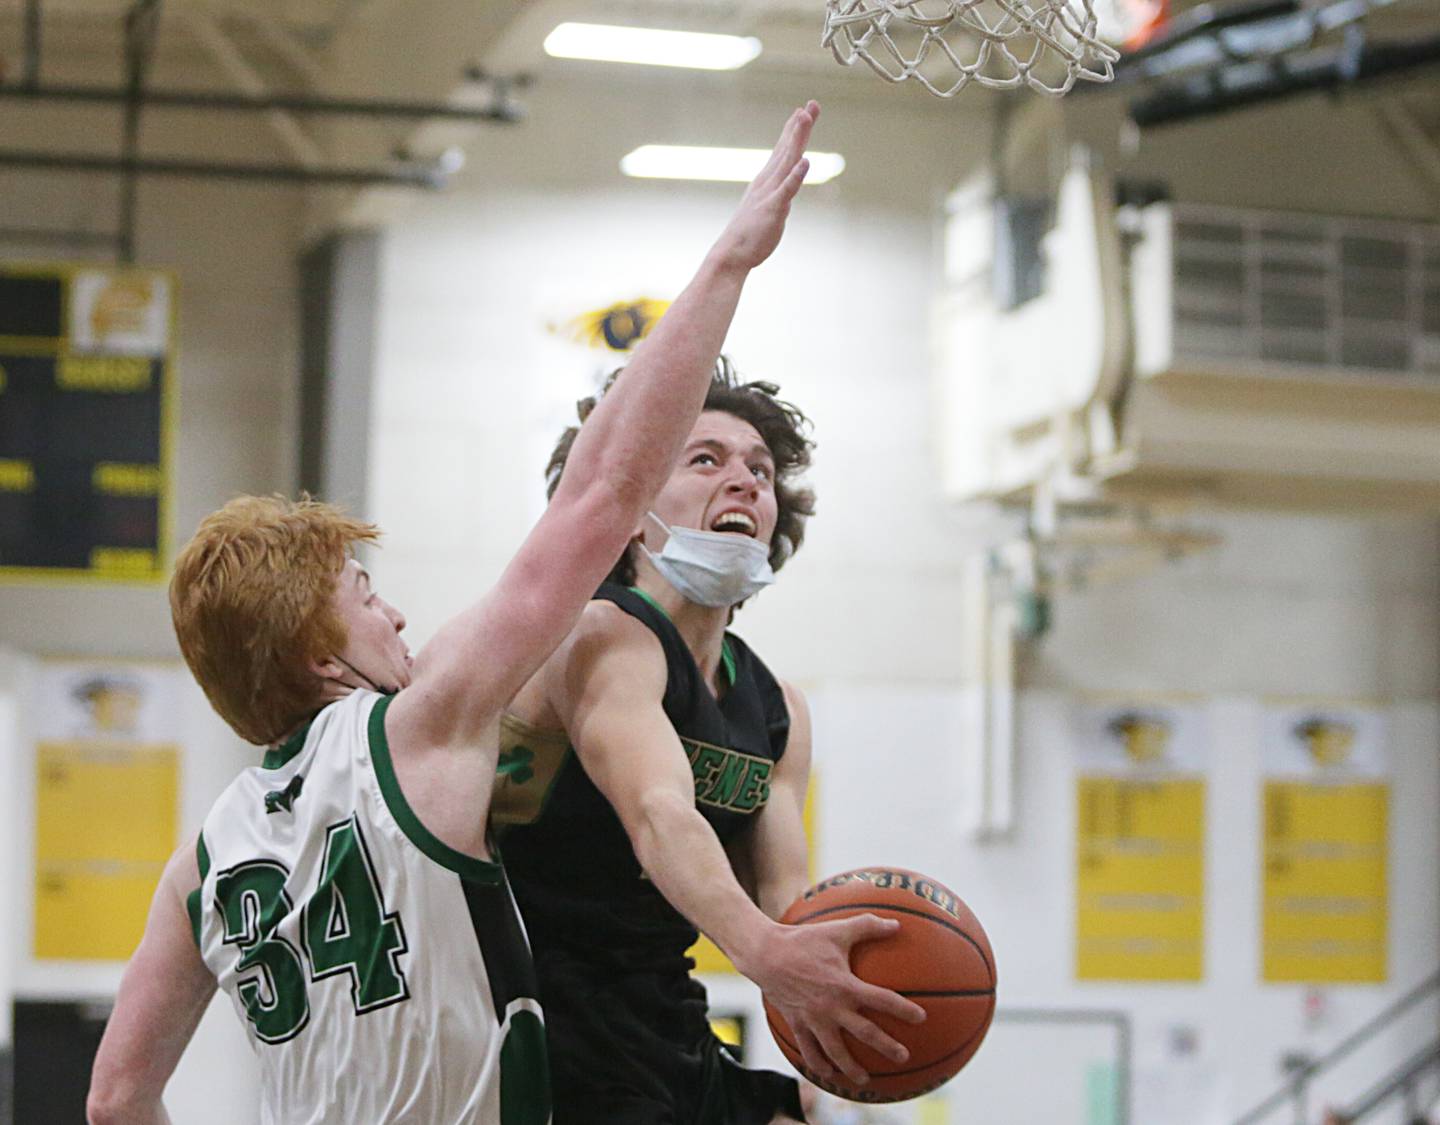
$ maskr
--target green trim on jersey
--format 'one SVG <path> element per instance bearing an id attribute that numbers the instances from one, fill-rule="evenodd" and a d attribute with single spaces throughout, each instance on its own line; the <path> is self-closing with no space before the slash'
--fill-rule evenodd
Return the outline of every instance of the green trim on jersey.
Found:
<path id="1" fill-rule="evenodd" d="M 197 949 L 201 944 L 201 926 L 203 886 L 210 870 L 210 858 L 204 840 L 203 833 L 197 835 L 196 853 L 201 884 L 187 896 L 186 905 Z"/>
<path id="2" fill-rule="evenodd" d="M 313 719 L 278 747 L 271 747 L 266 753 L 262 762 L 262 768 L 272 770 L 281 768 L 301 751 L 313 723 Z"/>
<path id="3" fill-rule="evenodd" d="M 734 686 L 737 672 L 735 660 L 728 637 L 722 637 L 721 660 L 727 687 Z M 673 624 L 673 621 L 668 613 L 652 596 L 642 589 L 636 586 L 631 586 L 627 588 L 647 603 Z"/>
<path id="4" fill-rule="evenodd" d="M 531 1010 L 517 1009 L 510 1015 L 500 1053 L 500 1089 L 501 1125 L 547 1125 L 552 1119 L 549 1064 L 544 1025 L 540 1016 Z"/>
<path id="5" fill-rule="evenodd" d="M 383 719 L 395 695 L 383 695 L 372 707 L 368 726 L 371 757 L 379 785 L 387 807 L 404 834 L 419 850 L 434 862 L 466 879 L 489 884 L 502 883 L 503 875 L 501 864 L 466 855 L 444 844 L 426 828 L 411 808 L 404 795 L 395 773 Z"/>

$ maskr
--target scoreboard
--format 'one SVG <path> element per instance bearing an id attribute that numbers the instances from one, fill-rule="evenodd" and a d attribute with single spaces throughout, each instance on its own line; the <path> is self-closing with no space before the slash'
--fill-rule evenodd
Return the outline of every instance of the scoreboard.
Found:
<path id="1" fill-rule="evenodd" d="M 174 412 L 172 345 L 175 286 L 170 274 L 148 270 L 61 265 L 0 265 L 0 579 L 57 578 L 144 582 L 164 579 L 171 490 L 171 434 Z"/>

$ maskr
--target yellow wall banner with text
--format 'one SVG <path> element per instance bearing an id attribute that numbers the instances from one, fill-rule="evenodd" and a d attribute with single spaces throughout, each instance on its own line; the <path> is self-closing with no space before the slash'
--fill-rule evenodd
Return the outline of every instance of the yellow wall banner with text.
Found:
<path id="1" fill-rule="evenodd" d="M 131 956 L 141 935 L 154 889 L 177 840 L 180 753 L 175 725 L 178 671 L 165 665 L 46 662 L 38 679 L 36 777 L 34 955 L 37 959 L 123 960 Z"/>
<path id="2" fill-rule="evenodd" d="M 1263 889 L 1262 976 L 1266 982 L 1379 983 L 1387 980 L 1389 791 L 1383 715 L 1374 709 L 1300 704 L 1270 706 L 1265 717 L 1263 820 Z"/>
<path id="3" fill-rule="evenodd" d="M 1202 708 L 1187 702 L 1084 704 L 1076 712 L 1079 757 L 1076 790 L 1076 977 L 1081 980 L 1196 981 L 1204 974 L 1205 718 Z"/>

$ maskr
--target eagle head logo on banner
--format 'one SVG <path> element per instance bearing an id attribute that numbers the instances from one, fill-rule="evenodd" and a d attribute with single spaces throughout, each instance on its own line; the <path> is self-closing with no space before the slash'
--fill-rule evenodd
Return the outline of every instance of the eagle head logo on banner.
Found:
<path id="1" fill-rule="evenodd" d="M 1357 730 L 1353 724 L 1321 716 L 1313 716 L 1303 720 L 1293 728 L 1293 734 L 1299 739 L 1314 762 L 1321 766 L 1333 766 L 1345 763 L 1350 757 L 1355 747 Z"/>
<path id="2" fill-rule="evenodd" d="M 93 732 L 108 735 L 129 735 L 136 730 L 143 698 L 143 687 L 139 682 L 119 677 L 97 676 L 83 681 L 73 689 L 73 698 L 87 711 Z"/>
<path id="3" fill-rule="evenodd" d="M 1137 765 L 1159 764 L 1166 758 L 1171 738 L 1171 725 L 1164 717 L 1131 711 L 1117 716 L 1108 724 L 1108 732 L 1119 741 L 1129 761 Z"/>
<path id="4" fill-rule="evenodd" d="M 669 307 L 670 302 L 650 297 L 639 297 L 629 300 L 620 301 L 600 309 L 584 313 L 571 319 L 553 330 L 579 343 L 616 352 L 630 352 L 649 332 Z"/>

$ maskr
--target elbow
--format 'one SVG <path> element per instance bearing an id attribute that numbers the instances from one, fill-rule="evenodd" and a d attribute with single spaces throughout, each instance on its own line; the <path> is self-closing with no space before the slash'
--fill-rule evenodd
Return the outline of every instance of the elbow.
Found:
<path id="1" fill-rule="evenodd" d="M 635 472 L 628 465 L 612 465 L 601 469 L 587 484 L 581 502 L 594 511 L 596 519 L 616 520 L 628 524 L 637 521 L 644 513 L 660 483 Z"/>
<path id="2" fill-rule="evenodd" d="M 144 1114 L 147 1104 L 159 1105 L 157 1099 L 148 1099 L 134 1083 L 124 1081 L 122 1077 L 111 1074 L 95 1073 L 86 1100 L 86 1119 L 89 1125 L 124 1125 L 129 1122 L 149 1120 Z"/>
<path id="3" fill-rule="evenodd" d="M 638 519 L 663 481 L 658 463 L 649 473 L 637 460 L 634 450 L 601 455 L 580 464 L 571 463 L 562 477 L 551 503 L 559 502 L 573 505 L 590 517 L 631 522 Z"/>
<path id="4" fill-rule="evenodd" d="M 604 552 L 618 555 L 633 536 L 653 497 L 653 490 L 646 491 L 631 477 L 598 475 L 578 486 L 571 495 L 562 499 L 558 493 L 551 503 L 552 509 L 566 513 L 566 518 L 585 529 L 596 543 L 604 542 Z"/>
<path id="5" fill-rule="evenodd" d="M 89 1125 L 120 1125 L 124 1120 L 124 1103 L 113 1088 L 99 1083 L 92 1083 L 86 1102 L 86 1120 Z"/>

